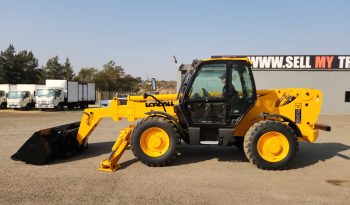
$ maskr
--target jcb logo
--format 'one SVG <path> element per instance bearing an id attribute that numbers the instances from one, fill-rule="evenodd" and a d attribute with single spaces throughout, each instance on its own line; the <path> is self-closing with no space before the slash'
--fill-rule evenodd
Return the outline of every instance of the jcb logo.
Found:
<path id="1" fill-rule="evenodd" d="M 170 106 L 174 106 L 174 103 L 172 102 L 161 102 L 163 103 L 156 102 L 146 103 L 148 102 L 145 103 L 146 107 L 155 107 Z"/>

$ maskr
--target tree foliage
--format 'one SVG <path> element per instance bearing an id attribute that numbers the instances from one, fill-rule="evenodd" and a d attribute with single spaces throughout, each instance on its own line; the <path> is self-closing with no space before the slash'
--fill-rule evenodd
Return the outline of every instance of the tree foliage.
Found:
<path id="1" fill-rule="evenodd" d="M 141 79 L 139 78 L 135 78 L 128 74 L 126 75 L 123 68 L 122 67 L 117 65 L 114 61 L 109 61 L 109 62 L 104 65 L 103 64 L 103 69 L 95 74 L 94 79 L 95 85 L 96 83 L 96 88 L 100 90 L 110 91 L 137 92 L 139 89 L 139 84 L 141 83 Z"/>
<path id="2" fill-rule="evenodd" d="M 98 70 L 92 67 L 88 68 L 84 68 L 80 69 L 80 70 L 75 78 L 76 81 L 84 83 L 94 82 L 94 76 L 96 75 L 97 71 Z"/>
<path id="3" fill-rule="evenodd" d="M 57 56 L 54 57 L 50 58 L 47 62 L 45 67 L 43 68 L 44 72 L 44 77 L 45 75 L 46 79 L 56 79 L 69 80 L 73 80 L 74 76 L 75 75 L 69 59 L 70 58 L 66 58 L 64 65 L 59 62 L 59 57 Z"/>
<path id="4" fill-rule="evenodd" d="M 82 83 L 95 82 L 97 90 L 107 91 L 130 92 L 138 92 L 142 86 L 142 82 L 141 78 L 132 76 L 125 73 L 123 68 L 112 61 L 107 62 L 100 71 L 94 68 L 82 68 L 76 77 L 69 58 L 67 57 L 62 65 L 59 61 L 59 57 L 55 56 L 47 60 L 46 64 L 40 68 L 37 66 L 39 65 L 38 60 L 31 51 L 22 50 L 17 53 L 13 45 L 9 45 L 8 48 L 0 53 L 0 84 L 6 83 L 13 84 L 19 84 L 23 83 L 34 84 L 44 84 L 46 79 L 56 79 L 75 80 Z"/>
<path id="5" fill-rule="evenodd" d="M 62 68 L 63 68 L 63 78 L 66 80 L 73 80 L 73 79 L 75 75 L 74 71 L 71 65 L 69 58 L 67 57 L 64 64 Z"/>
<path id="6" fill-rule="evenodd" d="M 28 51 L 24 50 L 17 53 L 17 55 L 13 45 L 9 45 L 9 46 L 5 51 L 1 51 L 0 56 L 0 83 L 18 84 L 19 83 L 38 83 L 42 75 L 42 70 L 38 66 L 38 59 L 35 58 L 32 51 Z"/>

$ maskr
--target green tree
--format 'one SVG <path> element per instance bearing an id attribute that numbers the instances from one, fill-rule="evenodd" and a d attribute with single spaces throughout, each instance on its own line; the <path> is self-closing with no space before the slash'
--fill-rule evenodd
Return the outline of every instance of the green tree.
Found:
<path id="1" fill-rule="evenodd" d="M 109 61 L 109 62 L 104 65 L 103 64 L 103 69 L 95 74 L 94 79 L 95 84 L 97 89 L 107 91 L 138 91 L 139 89 L 139 84 L 142 80 L 139 78 L 135 78 L 130 75 L 126 75 L 123 68 L 122 67 L 117 65 L 114 61 Z"/>
<path id="2" fill-rule="evenodd" d="M 97 71 L 98 70 L 92 67 L 90 68 L 81 68 L 76 77 L 75 78 L 76 81 L 84 83 L 94 82 L 94 76 L 96 75 Z"/>
<path id="3" fill-rule="evenodd" d="M 131 75 L 127 74 L 120 80 L 120 89 L 121 91 L 134 92 L 136 93 L 137 92 L 140 90 L 140 86 L 142 82 L 142 79 L 138 77 L 132 77 Z"/>
<path id="4" fill-rule="evenodd" d="M 20 80 L 20 73 L 15 65 L 15 49 L 13 45 L 9 45 L 9 46 L 5 51 L 1 51 L 0 58 L 0 65 L 2 73 L 3 82 L 1 83 L 15 83 Z"/>
<path id="5" fill-rule="evenodd" d="M 45 67 L 44 66 L 45 75 L 46 79 L 64 79 L 63 76 L 64 76 L 63 67 L 59 62 L 59 60 L 58 56 L 56 56 L 49 59 L 48 60 Z"/>
<path id="6" fill-rule="evenodd" d="M 5 82 L 5 77 L 3 68 L 0 66 L 0 84 L 6 83 Z"/>
<path id="7" fill-rule="evenodd" d="M 102 90 L 106 90 L 104 91 L 111 90 L 118 90 L 119 87 L 118 86 L 119 81 L 124 73 L 123 69 L 121 66 L 117 66 L 115 62 L 114 61 L 110 61 L 104 65 L 103 66 L 103 70 L 99 72 L 95 75 L 95 82 L 97 89 Z"/>
<path id="8" fill-rule="evenodd" d="M 73 80 L 75 75 L 75 74 L 71 65 L 69 58 L 67 57 L 64 64 L 62 64 L 59 62 L 59 58 L 60 57 L 56 56 L 49 59 L 48 60 L 45 67 L 43 67 L 44 75 L 46 79 L 56 79 L 69 80 Z"/>
<path id="9" fill-rule="evenodd" d="M 62 65 L 63 71 L 63 79 L 68 80 L 73 80 L 73 79 L 75 75 L 69 59 L 68 57 L 67 57 L 63 66 Z"/>
<path id="10" fill-rule="evenodd" d="M 61 79 L 63 75 L 62 69 L 62 65 L 58 62 L 58 56 L 54 56 L 56 57 L 53 57 L 48 60 L 47 61 L 45 68 L 44 66 L 45 75 L 47 79 Z"/>
<path id="11" fill-rule="evenodd" d="M 21 78 L 20 81 L 22 83 L 33 83 L 35 84 L 39 82 L 40 77 L 42 73 L 41 69 L 38 68 L 38 59 L 35 58 L 31 50 L 29 53 L 28 51 L 24 50 L 25 51 L 21 51 L 16 55 L 15 59 L 16 67 L 18 67 L 18 72 L 19 70 Z"/>
<path id="12" fill-rule="evenodd" d="M 42 74 L 42 70 L 38 68 L 38 59 L 35 58 L 33 53 L 25 50 L 21 51 L 17 54 L 13 45 L 9 45 L 9 46 L 5 51 L 1 51 L 0 56 L 0 83 L 8 83 L 12 84 L 25 83 L 38 83 Z"/>

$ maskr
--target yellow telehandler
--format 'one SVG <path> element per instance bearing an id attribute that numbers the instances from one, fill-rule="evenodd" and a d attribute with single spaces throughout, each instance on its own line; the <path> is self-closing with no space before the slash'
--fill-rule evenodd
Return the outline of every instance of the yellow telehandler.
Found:
<path id="1" fill-rule="evenodd" d="M 74 123 L 41 130 L 33 134 L 11 158 L 33 164 L 45 164 L 50 160 L 69 157 L 76 153 L 87 149 L 88 138 L 102 118 L 110 117 L 116 122 L 125 117 L 131 122 L 140 119 L 138 123 L 122 129 L 120 135 L 117 139 L 108 158 L 102 161 L 100 170 L 107 171 L 115 171 L 119 166 L 118 161 L 129 144 L 134 155 L 142 162 L 150 166 L 165 166 L 174 161 L 180 152 L 180 147 L 183 142 L 191 145 L 208 144 L 215 144 L 223 146 L 234 145 L 243 150 L 248 160 L 259 168 L 270 170 L 286 169 L 295 158 L 298 151 L 298 141 L 314 142 L 317 138 L 320 130 L 331 131 L 331 126 L 317 123 L 322 101 L 322 94 L 319 90 L 300 88 L 295 88 L 264 90 L 256 90 L 249 58 L 239 57 L 216 56 L 205 60 L 195 60 L 185 76 L 178 94 L 151 95 L 146 93 L 142 96 L 128 96 L 126 105 L 121 105 L 117 97 L 112 100 L 109 107 L 103 108 L 90 108 L 84 110 L 81 122 Z"/>

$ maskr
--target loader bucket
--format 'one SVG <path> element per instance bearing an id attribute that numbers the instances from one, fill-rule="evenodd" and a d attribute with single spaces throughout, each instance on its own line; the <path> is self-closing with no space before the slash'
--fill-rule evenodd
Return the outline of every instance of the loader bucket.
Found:
<path id="1" fill-rule="evenodd" d="M 69 124 L 45 129 L 36 132 L 24 143 L 16 153 L 11 156 L 11 159 L 15 160 L 19 160 L 30 164 L 39 165 L 45 164 L 51 160 L 62 158 L 67 158 L 71 156 L 81 149 L 78 142 L 76 138 L 80 122 L 77 122 Z"/>

